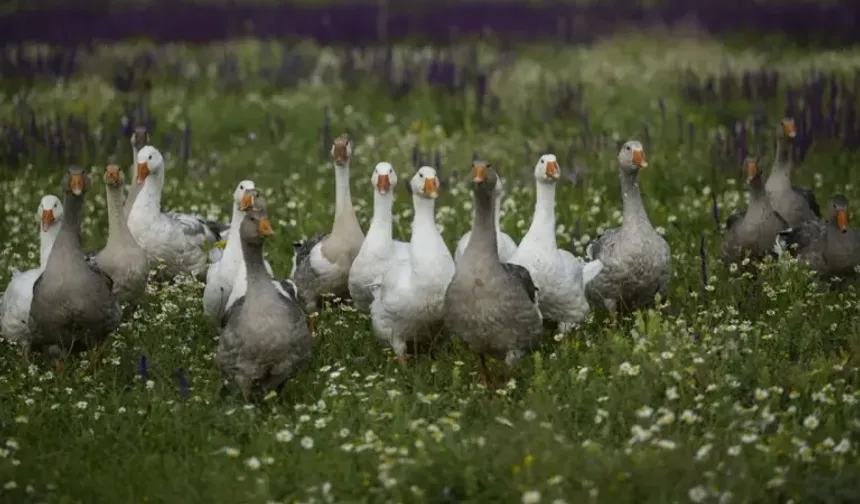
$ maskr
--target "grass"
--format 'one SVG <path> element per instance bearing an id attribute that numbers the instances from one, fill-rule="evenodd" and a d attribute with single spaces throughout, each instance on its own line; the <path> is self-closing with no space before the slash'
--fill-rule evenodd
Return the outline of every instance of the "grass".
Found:
<path id="1" fill-rule="evenodd" d="M 491 85 L 503 104 L 498 114 L 476 114 L 472 99 L 423 87 L 398 100 L 373 85 L 346 86 L 330 71 L 288 90 L 247 77 L 237 93 L 204 72 L 186 81 L 159 77 L 144 103 L 157 122 L 156 142 L 182 137 L 187 118 L 193 129 L 190 158 L 184 163 L 176 140 L 169 149 L 165 207 L 227 220 L 224 209 L 238 180 L 250 177 L 265 191 L 276 234 L 267 244 L 268 259 L 279 276 L 289 273 L 292 240 L 329 228 L 333 209 L 333 180 L 321 140 L 324 111 L 329 108 L 332 132 L 350 131 L 355 139 L 352 194 L 365 228 L 371 215 L 370 171 L 376 162 L 388 159 L 401 174 L 410 172 L 415 145 L 425 160 L 437 151 L 447 183 L 437 203 L 437 222 L 450 246 L 470 227 L 470 193 L 454 173 L 466 170 L 474 150 L 492 162 L 509 182 L 501 226 L 518 240 L 530 224 L 534 193 L 529 175 L 539 155 L 551 148 L 581 183 L 563 185 L 557 199 L 559 243 L 581 254 L 590 238 L 621 221 L 614 142 L 649 132 L 642 183 L 650 218 L 664 233 L 673 250 L 674 272 L 667 306 L 614 323 L 595 316 L 574 333 L 552 340 L 521 364 L 514 382 L 494 393 L 476 385 L 476 358 L 457 340 L 435 360 L 418 358 L 405 373 L 373 339 L 368 318 L 344 307 L 321 314 L 321 341 L 310 368 L 288 385 L 282 395 L 252 407 L 219 395 L 220 378 L 213 360 L 217 334 L 202 312 L 201 283 L 150 284 L 146 303 L 97 354 L 78 355 L 62 373 L 26 364 L 13 346 L 0 344 L 0 489 L 4 502 L 655 502 L 850 502 L 858 500 L 858 353 L 860 343 L 858 286 L 828 287 L 791 262 L 761 266 L 762 293 L 749 296 L 749 278 L 736 278 L 716 261 L 721 234 L 711 218 L 713 195 L 723 216 L 744 203 L 745 192 L 731 167 L 713 171 L 709 139 L 724 127 L 716 111 L 684 101 L 677 87 L 679 71 L 690 68 L 703 77 L 724 68 L 751 69 L 767 64 L 782 71 L 783 85 L 799 80 L 808 68 L 839 71 L 857 64 L 858 48 L 830 53 L 729 48 L 714 41 L 635 37 L 578 49 L 522 48 L 516 61 L 493 74 Z M 0 269 L 4 282 L 9 267 L 28 269 L 38 264 L 36 207 L 42 194 L 57 192 L 61 168 L 38 149 L 29 156 L 35 165 L 16 172 L 4 166 Z M 81 77 L 58 83 L 37 82 L 26 98 L 39 118 L 72 113 L 96 126 L 103 113 L 112 129 L 137 97 L 114 93 L 107 79 L 110 58 L 126 55 L 129 48 L 109 48 L 90 58 Z M 796 171 L 796 180 L 814 187 L 821 202 L 837 191 L 860 201 L 856 154 L 833 145 L 816 145 Z M 556 84 L 582 81 L 592 140 L 582 145 L 583 121 L 545 112 Z M 85 249 L 103 245 L 107 228 L 103 187 L 95 176 L 84 224 Z M 256 43 L 247 42 L 206 49 L 170 48 L 170 55 L 214 57 L 228 48 L 252 69 L 265 59 Z M 397 190 L 395 235 L 408 240 L 411 210 L 406 191 Z M 783 111 L 780 100 L 763 103 L 734 102 L 724 105 L 742 114 L 763 106 L 774 125 Z M 0 101 L 3 117 L 14 117 L 16 91 L 7 85 Z M 674 114 L 696 126 L 696 140 L 679 139 Z M 708 286 L 703 286 L 700 240 L 705 244 Z M 479 56 L 485 64 L 498 56 L 485 46 Z M 307 47 L 332 61 L 340 53 Z M 92 128 L 102 146 L 108 132 Z M 660 116 L 659 100 L 666 104 L 669 120 Z"/>

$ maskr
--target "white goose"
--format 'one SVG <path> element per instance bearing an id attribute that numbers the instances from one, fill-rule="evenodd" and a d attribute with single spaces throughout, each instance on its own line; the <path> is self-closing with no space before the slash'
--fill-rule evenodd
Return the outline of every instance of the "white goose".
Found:
<path id="1" fill-rule="evenodd" d="M 349 291 L 355 307 L 361 312 L 369 312 L 373 297 L 370 287 L 371 283 L 383 273 L 391 260 L 409 260 L 409 244 L 392 238 L 392 219 L 393 195 L 397 182 L 397 175 L 390 163 L 382 162 L 377 164 L 371 177 L 371 182 L 374 188 L 374 207 L 372 219 L 366 237 L 349 271 Z"/>
<path id="2" fill-rule="evenodd" d="M 60 228 L 63 217 L 63 206 L 58 197 L 51 195 L 46 195 L 41 199 L 38 209 L 38 214 L 41 220 L 40 247 L 40 266 L 23 272 L 12 269 L 12 277 L 4 293 L 0 298 L 0 333 L 8 340 L 13 342 L 27 340 L 30 333 L 28 326 L 30 307 L 32 301 L 34 284 L 44 269 Z"/>
<path id="3" fill-rule="evenodd" d="M 559 324 L 558 331 L 563 334 L 573 328 L 587 316 L 589 309 L 584 290 L 586 285 L 598 275 L 603 268 L 603 263 L 599 260 L 584 263 L 568 251 L 557 247 L 556 236 L 555 191 L 556 182 L 560 176 L 560 170 L 555 155 L 545 154 L 539 160 L 535 167 L 536 191 L 537 195 L 534 214 L 531 225 L 510 262 L 523 266 L 528 270 L 540 294 L 540 309 L 543 317 Z"/>
<path id="4" fill-rule="evenodd" d="M 455 272 L 454 260 L 435 224 L 435 200 L 438 196 L 438 183 L 435 169 L 426 166 L 419 169 L 410 181 L 414 210 L 408 261 L 389 261 L 385 273 L 370 286 L 374 297 L 371 307 L 372 326 L 377 339 L 391 346 L 401 365 L 406 365 L 407 345 L 420 345 L 432 342 L 431 338 L 438 333 L 443 323 L 443 311 L 446 290 Z"/>
<path id="5" fill-rule="evenodd" d="M 241 225 L 241 220 L 237 226 L 231 226 L 231 230 L 236 229 L 236 240 L 240 245 L 240 262 L 236 270 L 231 283 L 230 292 L 222 309 L 220 321 L 222 327 L 227 323 L 228 313 L 235 303 L 246 295 L 248 286 L 248 276 L 246 264 L 241 247 L 241 238 L 238 233 Z M 280 294 L 298 302 L 298 289 L 293 279 L 275 279 L 273 271 L 267 260 L 263 259 L 263 264 L 275 288 Z M 255 190 L 252 205 L 248 210 L 264 214 L 268 211 L 265 199 Z M 228 247 L 231 242 L 228 238 Z"/>
<path id="6" fill-rule="evenodd" d="M 509 235 L 500 230 L 500 215 L 501 203 L 504 193 L 503 181 L 499 176 L 493 189 L 494 222 L 495 230 L 497 237 L 497 249 L 500 261 L 504 263 L 508 262 L 515 253 L 517 249 L 517 244 Z M 471 230 L 465 233 L 460 239 L 456 248 L 454 258 L 456 264 L 459 264 L 468 245 L 471 235 Z M 477 209 L 473 201 L 473 222 L 475 212 Z"/>
<path id="7" fill-rule="evenodd" d="M 239 235 L 239 227 L 247 211 L 253 207 L 256 199 L 259 195 L 254 182 L 250 180 L 242 180 L 234 191 L 232 216 L 225 246 L 219 260 L 210 264 L 207 271 L 203 300 L 204 311 L 217 322 L 223 316 L 226 304 L 230 296 L 237 273 L 244 263 Z M 271 265 L 264 261 L 267 270 L 272 274 Z"/>
<path id="8" fill-rule="evenodd" d="M 161 212 L 161 201 L 164 182 L 165 162 L 160 152 L 152 146 L 145 146 L 138 152 L 137 183 L 143 184 L 129 214 L 128 226 L 134 238 L 146 252 L 150 262 L 164 261 L 165 267 L 163 274 L 167 279 L 183 273 L 199 276 L 206 272 L 207 260 L 210 256 L 214 262 L 220 257 L 222 251 L 213 245 L 220 240 L 220 233 L 214 224 L 209 223 L 200 216 L 173 212 L 165 213 Z"/>

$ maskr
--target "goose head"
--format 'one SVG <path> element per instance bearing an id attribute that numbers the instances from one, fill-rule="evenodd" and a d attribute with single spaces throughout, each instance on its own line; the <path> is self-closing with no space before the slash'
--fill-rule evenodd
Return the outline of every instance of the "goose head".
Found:
<path id="1" fill-rule="evenodd" d="M 63 207 L 61 201 L 56 196 L 50 195 L 44 195 L 41 200 L 37 211 L 41 221 L 41 228 L 42 232 L 46 232 L 62 221 L 63 215 Z"/>
<path id="2" fill-rule="evenodd" d="M 629 140 L 623 144 L 619 152 L 618 157 L 619 165 L 624 172 L 629 173 L 637 173 L 640 169 L 649 166 L 645 159 L 644 152 L 642 144 L 638 141 L 634 140 Z"/>
<path id="3" fill-rule="evenodd" d="M 550 183 L 555 183 L 560 178 L 561 172 L 555 155 L 551 154 L 543 154 L 535 165 L 534 175 L 537 182 Z"/>
<path id="4" fill-rule="evenodd" d="M 114 159 L 111 159 L 105 170 L 104 181 L 107 186 L 114 188 L 121 187 L 124 181 L 122 172 L 119 166 Z"/>
<path id="5" fill-rule="evenodd" d="M 90 180 L 84 172 L 82 168 L 77 166 L 70 166 L 68 169 L 66 174 L 63 179 L 62 184 L 63 191 L 79 197 L 86 193 L 90 185 Z"/>
<path id="6" fill-rule="evenodd" d="M 501 184 L 497 173 L 490 163 L 482 160 L 476 160 L 472 162 L 472 189 L 476 196 L 482 196 L 488 198 L 494 197 L 500 192 Z"/>
<path id="7" fill-rule="evenodd" d="M 240 211 L 245 212 L 254 206 L 255 199 L 258 194 L 254 182 L 249 180 L 243 180 L 238 185 L 234 193 L 234 207 Z"/>
<path id="8" fill-rule="evenodd" d="M 153 174 L 158 174 L 163 172 L 164 168 L 164 160 L 161 153 L 154 147 L 149 144 L 139 150 L 137 157 L 137 184 L 143 184 L 147 177 Z"/>
<path id="9" fill-rule="evenodd" d="M 841 233 L 846 233 L 848 230 L 848 200 L 843 194 L 836 194 L 831 201 L 831 219 L 837 226 Z"/>
<path id="10" fill-rule="evenodd" d="M 751 183 L 757 180 L 760 180 L 762 173 L 758 158 L 753 156 L 747 156 L 744 161 L 744 168 L 748 183 Z"/>
<path id="11" fill-rule="evenodd" d="M 343 135 L 334 139 L 331 151 L 331 154 L 334 160 L 334 164 L 339 167 L 344 167 L 348 166 L 352 152 L 351 143 L 346 135 Z"/>
<path id="12" fill-rule="evenodd" d="M 778 137 L 781 142 L 789 142 L 793 141 L 796 137 L 796 130 L 795 121 L 791 118 L 783 118 L 780 122 L 777 132 Z"/>
<path id="13" fill-rule="evenodd" d="M 240 226 L 240 238 L 243 242 L 251 245 L 262 246 L 264 240 L 273 234 L 273 229 L 266 212 L 263 210 L 251 209 L 246 214 Z"/>
<path id="14" fill-rule="evenodd" d="M 387 162 L 380 162 L 375 167 L 371 178 L 371 182 L 378 193 L 382 195 L 390 193 L 397 184 L 397 176 L 391 164 Z"/>
<path id="15" fill-rule="evenodd" d="M 130 140 L 132 145 L 135 149 L 139 150 L 148 145 L 150 141 L 150 137 L 147 130 L 146 126 L 137 126 L 133 132 Z"/>
<path id="16" fill-rule="evenodd" d="M 423 198 L 434 199 L 438 197 L 439 191 L 439 185 L 436 170 L 428 166 L 423 166 L 417 170 L 410 182 L 410 186 L 412 194 Z"/>

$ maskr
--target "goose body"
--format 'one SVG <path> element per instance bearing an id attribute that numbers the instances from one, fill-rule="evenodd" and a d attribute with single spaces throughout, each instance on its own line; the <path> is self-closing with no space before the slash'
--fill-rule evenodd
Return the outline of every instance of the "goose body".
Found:
<path id="1" fill-rule="evenodd" d="M 108 274 L 113 283 L 113 291 L 128 308 L 132 312 L 138 304 L 145 290 L 148 277 L 148 260 L 145 252 L 131 235 L 126 220 L 123 216 L 123 177 L 118 165 L 109 165 L 106 169 L 104 180 L 106 185 L 109 226 L 109 234 L 106 247 L 90 259 L 101 270 Z"/>
<path id="2" fill-rule="evenodd" d="M 493 224 L 492 191 L 497 175 L 490 165 L 476 160 L 473 164 L 473 189 L 475 200 L 475 209 L 471 239 L 446 291 L 444 304 L 445 326 L 464 341 L 469 348 L 480 356 L 482 377 L 488 384 L 489 378 L 485 357 L 504 360 L 511 369 L 525 355 L 536 348 L 543 336 L 541 312 L 538 307 L 539 290 L 535 286 L 527 269 L 518 265 L 502 263 L 497 254 L 497 234 Z"/>
<path id="3" fill-rule="evenodd" d="M 632 310 L 653 305 L 657 293 L 665 299 L 671 275 L 671 253 L 667 241 L 655 231 L 645 211 L 638 183 L 639 170 L 647 166 L 641 143 L 632 139 L 623 145 L 618 157 L 623 201 L 623 221 L 621 227 L 607 230 L 588 246 L 587 255 L 591 260 L 600 259 L 604 265 L 602 270 L 586 287 L 586 294 L 591 306 L 614 313 L 621 309 Z"/>
<path id="4" fill-rule="evenodd" d="M 119 298 L 114 295 L 111 278 L 96 266 L 87 261 L 81 247 L 81 220 L 83 211 L 84 195 L 89 186 L 89 179 L 79 168 L 71 167 L 62 184 L 65 192 L 64 218 L 44 270 L 34 285 L 29 324 L 32 333 L 31 348 L 54 350 L 58 348 L 69 349 L 78 344 L 88 348 L 97 345 L 120 325 L 122 314 Z"/>
<path id="5" fill-rule="evenodd" d="M 761 173 L 758 162 L 755 158 L 747 158 L 745 162 L 750 190 L 750 202 L 747 208 L 734 213 L 727 218 L 726 230 L 721 248 L 721 257 L 725 263 L 741 263 L 745 257 L 758 261 L 768 255 L 774 255 L 774 243 L 779 233 L 787 230 L 789 226 L 785 219 L 776 211 L 772 207 L 764 188 Z"/>
<path id="6" fill-rule="evenodd" d="M 509 262 L 517 250 L 517 244 L 509 235 L 501 230 L 500 225 L 500 217 L 501 203 L 504 193 L 502 177 L 498 177 L 494 190 L 494 226 L 497 236 L 497 252 L 502 263 Z M 463 256 L 471 238 L 471 229 L 463 235 L 458 242 L 454 255 L 455 263 L 459 263 Z M 473 210 L 473 221 L 474 219 L 474 208 Z"/>
<path id="7" fill-rule="evenodd" d="M 63 205 L 57 197 L 52 195 L 46 195 L 41 199 L 38 210 L 41 223 L 40 228 L 40 263 L 38 267 L 22 272 L 14 271 L 5 291 L 0 299 L 0 334 L 9 341 L 16 342 L 21 341 L 26 342 L 30 339 L 29 317 L 34 285 L 44 269 L 60 228 L 63 217 Z"/>
<path id="8" fill-rule="evenodd" d="M 216 228 L 199 216 L 176 213 L 162 213 L 161 208 L 161 200 L 164 181 L 164 160 L 160 153 L 153 146 L 145 146 L 138 154 L 138 184 L 143 184 L 130 212 L 128 222 L 129 229 L 133 237 L 144 250 L 151 264 L 156 264 L 160 261 L 164 261 L 164 270 L 161 275 L 167 278 L 172 278 L 180 274 L 202 276 L 206 271 L 209 258 L 216 259 L 220 256 L 220 250 L 213 245 L 220 240 L 220 235 Z"/>
<path id="9" fill-rule="evenodd" d="M 790 119 L 783 119 L 777 132 L 775 158 L 771 173 L 765 184 L 765 189 L 772 208 L 783 217 L 790 227 L 797 227 L 806 222 L 817 221 L 820 217 L 820 209 L 811 188 L 791 185 L 791 172 L 793 165 L 791 152 L 796 133 L 794 121 Z"/>
<path id="10" fill-rule="evenodd" d="M 349 272 L 349 291 L 355 307 L 359 311 L 369 313 L 373 298 L 371 286 L 375 279 L 384 273 L 391 261 L 405 261 L 409 259 L 409 244 L 392 238 L 392 218 L 393 195 L 397 182 L 397 175 L 390 163 L 377 163 L 371 178 L 374 191 L 374 211 L 369 229 Z"/>
<path id="11" fill-rule="evenodd" d="M 442 326 L 445 293 L 455 270 L 453 259 L 435 224 L 435 199 L 438 195 L 438 183 L 435 170 L 426 166 L 419 169 L 410 181 L 413 198 L 414 213 L 408 260 L 388 262 L 386 271 L 372 284 L 373 300 L 371 307 L 372 328 L 377 339 L 391 347 L 401 364 L 405 363 L 408 347 L 417 347 L 432 343 Z"/>
<path id="12" fill-rule="evenodd" d="M 364 235 L 357 220 L 351 199 L 349 166 L 351 151 L 351 146 L 345 137 L 336 138 L 331 152 L 334 159 L 336 186 L 336 204 L 334 221 L 331 232 L 318 233 L 306 240 L 294 243 L 293 269 L 291 276 L 297 287 L 306 312 L 311 314 L 312 333 L 315 331 L 315 313 L 319 310 L 321 297 L 329 293 L 344 299 L 349 297 L 348 281 L 350 268 L 364 241 Z"/>
<path id="13" fill-rule="evenodd" d="M 253 392 L 266 392 L 278 389 L 310 360 L 311 353 L 310 336 L 304 314 L 294 296 L 295 292 L 287 293 L 275 287 L 263 263 L 263 241 L 273 231 L 265 212 L 253 209 L 245 215 L 241 224 L 240 235 L 248 279 L 247 292 L 227 310 L 216 357 L 222 373 L 236 384 L 247 401 Z"/>
<path id="14" fill-rule="evenodd" d="M 238 184 L 233 196 L 232 214 L 226 243 L 219 259 L 208 265 L 203 300 L 204 311 L 215 321 L 221 320 L 232 292 L 239 270 L 244 267 L 239 229 L 246 212 L 253 207 L 259 194 L 253 181 L 249 180 L 243 180 Z M 267 269 L 272 270 L 266 262 Z"/>
<path id="15" fill-rule="evenodd" d="M 599 258 L 585 263 L 574 256 L 569 251 L 558 248 L 556 238 L 555 193 L 556 180 L 561 176 L 555 155 L 548 154 L 541 157 L 535 168 L 537 197 L 532 224 L 509 262 L 526 267 L 540 292 L 542 316 L 546 319 L 558 322 L 561 334 L 567 332 L 586 317 L 589 311 L 589 305 L 585 295 L 585 287 L 603 270 L 603 263 Z"/>
<path id="16" fill-rule="evenodd" d="M 827 278 L 833 277 L 852 278 L 857 275 L 857 268 L 860 264 L 860 232 L 848 225 L 848 199 L 840 194 L 833 197 L 830 203 L 830 219 L 824 222 L 816 221 L 808 221 L 798 227 L 780 233 L 781 249 L 795 250 L 799 261 L 805 264 L 821 276 Z"/>

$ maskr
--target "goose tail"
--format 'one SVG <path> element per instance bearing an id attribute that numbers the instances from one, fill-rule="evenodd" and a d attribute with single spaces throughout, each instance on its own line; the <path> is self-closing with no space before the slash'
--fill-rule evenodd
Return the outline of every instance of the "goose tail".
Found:
<path id="1" fill-rule="evenodd" d="M 778 257 L 789 251 L 790 247 L 795 240 L 794 234 L 793 236 L 794 231 L 791 227 L 777 233 L 777 235 L 772 250 Z"/>
<path id="2" fill-rule="evenodd" d="M 604 264 L 601 260 L 597 259 L 598 260 L 593 260 L 585 264 L 582 271 L 583 279 L 583 288 L 587 285 L 603 270 Z"/>

